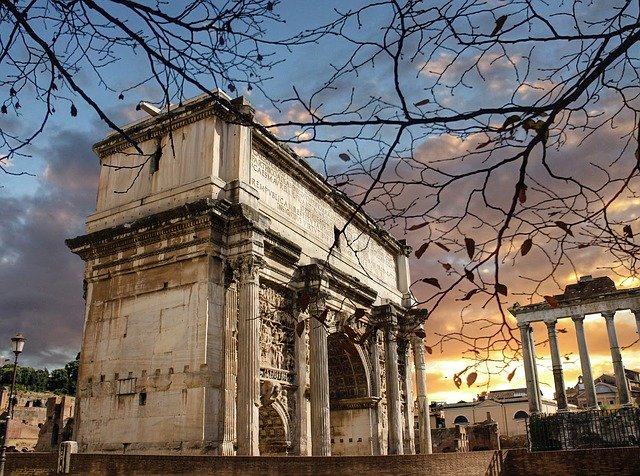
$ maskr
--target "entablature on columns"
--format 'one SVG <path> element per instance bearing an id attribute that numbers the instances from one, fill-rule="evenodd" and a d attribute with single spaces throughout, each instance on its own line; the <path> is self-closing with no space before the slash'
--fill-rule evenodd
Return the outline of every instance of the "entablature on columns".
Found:
<path id="1" fill-rule="evenodd" d="M 292 268 L 296 266 L 300 259 L 302 248 L 289 240 L 288 240 L 272 230 L 267 230 L 265 234 L 264 241 L 265 257 L 287 267 Z"/>
<path id="2" fill-rule="evenodd" d="M 428 311 L 425 309 L 408 309 L 393 303 L 389 303 L 373 307 L 373 320 L 378 327 L 383 327 L 389 325 L 396 326 L 402 335 L 407 335 L 422 327 L 428 316 Z"/>
<path id="3" fill-rule="evenodd" d="M 558 300 L 559 307 L 553 307 L 546 302 L 523 306 L 516 304 L 509 309 L 510 313 L 516 317 L 519 322 L 527 323 L 527 322 L 550 321 L 573 316 L 583 316 L 589 314 L 599 314 L 628 309 L 640 309 L 640 288 L 628 290 L 618 290 L 613 292 L 600 295 L 596 295 L 585 298 L 576 298 L 568 300 Z"/>
<path id="4" fill-rule="evenodd" d="M 228 232 L 230 245 L 234 242 L 234 237 L 239 236 L 240 240 L 243 234 L 254 232 L 264 234 L 269 227 L 270 223 L 270 219 L 258 210 L 248 205 L 241 203 L 237 203 L 229 206 L 229 225 Z"/>
<path id="5" fill-rule="evenodd" d="M 95 272 L 104 269 L 125 269 L 132 266 L 135 261 L 137 267 L 144 267 L 146 262 L 154 263 L 158 253 L 163 253 L 166 260 L 168 254 L 189 248 L 196 254 L 217 252 L 219 255 L 224 245 L 224 232 L 229 210 L 229 203 L 223 200 L 203 199 L 185 205 L 138 219 L 130 223 L 119 225 L 66 240 L 67 246 L 89 264 L 91 271 Z"/>
<path id="6" fill-rule="evenodd" d="M 335 304 L 341 308 L 348 304 L 357 307 L 370 308 L 377 298 L 377 291 L 365 285 L 357 279 L 338 270 L 326 263 L 316 263 L 300 267 L 300 281 L 304 283 L 304 290 L 309 293 L 312 294 L 322 291 L 330 292 L 332 296 L 335 296 L 336 302 Z"/>

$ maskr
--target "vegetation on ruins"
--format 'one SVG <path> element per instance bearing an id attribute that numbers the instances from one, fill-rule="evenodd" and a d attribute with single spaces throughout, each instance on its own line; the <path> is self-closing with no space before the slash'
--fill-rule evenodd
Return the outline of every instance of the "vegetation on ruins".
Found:
<path id="1" fill-rule="evenodd" d="M 51 392 L 58 394 L 75 395 L 78 374 L 79 358 L 79 354 L 75 360 L 68 362 L 63 368 L 55 369 L 50 372 L 46 369 L 37 369 L 30 367 L 21 366 L 17 367 L 16 380 L 16 388 L 20 391 Z M 0 369 L 0 385 L 7 387 L 11 385 L 13 370 L 13 364 L 5 364 Z"/>
<path id="2" fill-rule="evenodd" d="M 498 359 L 506 367 L 518 353 L 517 332 L 505 309 L 510 300 L 547 300 L 551 306 L 558 305 L 553 297 L 566 275 L 577 275 L 582 261 L 591 261 L 614 277 L 637 278 L 638 205 L 640 12 L 638 3 L 622 0 L 603 3 L 575 0 L 562 2 L 461 0 L 433 2 L 385 0 L 340 6 L 323 25 L 284 24 L 288 3 L 269 0 L 227 2 L 212 0 L 182 2 L 180 11 L 172 2 L 115 0 L 56 0 L 4 1 L 0 1 L 0 119 L 1 166 L 6 173 L 20 173 L 19 167 L 7 168 L 7 161 L 19 158 L 45 129 L 54 114 L 75 117 L 82 102 L 116 131 L 113 103 L 141 91 L 158 90 L 158 108 L 178 106 L 186 96 L 221 88 L 232 94 L 248 94 L 260 110 L 270 107 L 271 119 L 259 125 L 298 149 L 309 148 L 311 164 L 325 173 L 327 180 L 414 248 L 414 292 L 434 320 L 446 303 L 459 305 L 462 324 L 457 331 L 442 333 L 431 343 L 442 345 L 453 340 L 466 344 L 472 363 L 455 377 L 459 386 L 464 372 L 471 386 L 479 363 Z M 304 61 L 293 66 L 286 61 L 301 51 L 309 58 L 327 50 L 334 52 L 328 65 Z M 114 71 L 133 57 L 141 75 L 126 83 Z M 131 167 L 141 169 L 151 157 L 133 157 Z M 86 85 L 92 81 L 101 85 L 100 93 L 92 94 Z M 29 127 L 20 119 L 28 107 Z"/>

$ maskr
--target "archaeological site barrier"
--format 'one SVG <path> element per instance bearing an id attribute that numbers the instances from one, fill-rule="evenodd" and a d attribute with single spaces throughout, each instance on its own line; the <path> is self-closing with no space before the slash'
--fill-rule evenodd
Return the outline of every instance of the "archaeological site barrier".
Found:
<path id="1" fill-rule="evenodd" d="M 532 451 L 564 450 L 574 449 L 637 446 L 640 441 L 640 409 L 633 407 L 623 407 L 618 409 L 585 411 L 581 412 L 560 412 L 553 414 L 532 414 L 527 425 L 530 445 Z"/>

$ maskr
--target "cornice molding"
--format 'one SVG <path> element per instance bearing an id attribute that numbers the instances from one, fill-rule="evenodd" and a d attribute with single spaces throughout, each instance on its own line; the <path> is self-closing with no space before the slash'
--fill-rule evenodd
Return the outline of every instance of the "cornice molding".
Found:
<path id="1" fill-rule="evenodd" d="M 85 260 L 109 255 L 129 249 L 141 246 L 145 246 L 184 235 L 187 231 L 194 231 L 210 228 L 222 233 L 225 227 L 228 204 L 223 202 L 210 199 L 204 199 L 178 207 L 141 218 L 131 223 L 108 228 L 64 241 L 73 253 L 77 254 Z M 180 247 L 193 246 L 195 240 L 174 246 Z M 134 256 L 129 259 L 137 259 L 141 256 Z"/>

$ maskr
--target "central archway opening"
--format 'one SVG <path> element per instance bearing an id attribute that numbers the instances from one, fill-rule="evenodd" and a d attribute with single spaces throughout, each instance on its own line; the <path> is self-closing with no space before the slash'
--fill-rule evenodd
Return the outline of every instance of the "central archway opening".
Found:
<path id="1" fill-rule="evenodd" d="M 328 358 L 331 434 L 331 454 L 336 456 L 349 455 L 371 455 L 374 435 L 372 423 L 377 401 L 371 398 L 369 374 L 363 349 L 355 344 L 343 333 L 335 333 L 328 336 Z"/>

